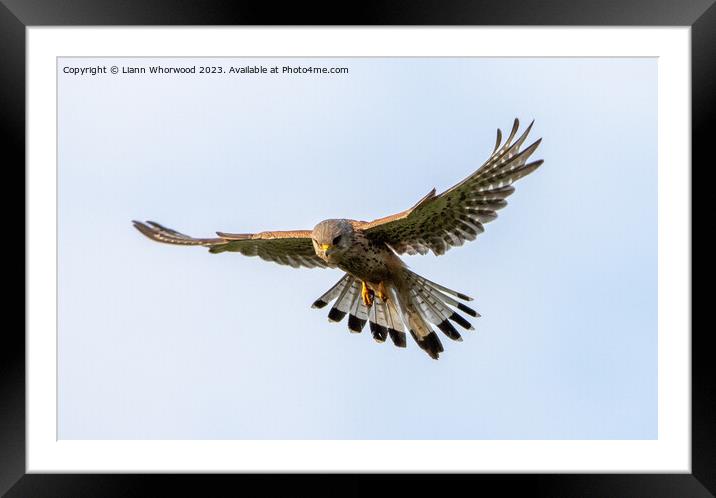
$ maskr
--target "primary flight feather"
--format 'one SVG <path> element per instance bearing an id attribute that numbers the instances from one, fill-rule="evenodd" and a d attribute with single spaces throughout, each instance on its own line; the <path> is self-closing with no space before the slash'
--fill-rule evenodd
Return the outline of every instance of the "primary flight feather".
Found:
<path id="1" fill-rule="evenodd" d="M 537 169 L 544 161 L 527 162 L 540 143 L 541 138 L 522 149 L 532 124 L 516 139 L 520 121 L 516 120 L 505 143 L 498 128 L 495 149 L 482 166 L 458 184 L 438 195 L 434 189 L 412 207 L 399 213 L 369 222 L 346 219 L 330 219 L 320 222 L 311 230 L 269 231 L 252 234 L 217 233 L 218 238 L 193 238 L 154 222 L 132 222 L 140 232 L 155 241 L 178 245 L 205 246 L 213 253 L 235 252 L 294 267 L 328 267 L 341 269 L 345 274 L 336 284 L 313 303 L 313 308 L 322 308 L 333 302 L 328 315 L 330 321 L 340 321 L 348 314 L 348 329 L 360 333 L 368 322 L 373 338 L 382 343 L 389 337 L 397 347 L 406 347 L 406 329 L 419 346 L 432 358 L 437 359 L 443 350 L 442 343 L 432 327 L 436 326 L 450 339 L 461 341 L 461 335 L 452 323 L 469 330 L 474 328 L 458 311 L 474 317 L 480 315 L 462 302 L 472 300 L 467 296 L 426 279 L 409 270 L 397 255 L 404 254 L 425 254 L 430 251 L 439 256 L 484 232 L 484 224 L 496 219 L 498 210 L 506 206 L 506 198 L 514 192 L 513 183 Z"/>

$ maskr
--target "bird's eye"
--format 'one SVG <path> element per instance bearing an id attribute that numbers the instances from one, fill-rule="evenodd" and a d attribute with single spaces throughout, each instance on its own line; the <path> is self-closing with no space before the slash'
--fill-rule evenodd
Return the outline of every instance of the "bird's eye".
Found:
<path id="1" fill-rule="evenodd" d="M 340 242 L 342 235 L 338 235 L 340 236 L 335 237 L 332 242 L 332 245 L 336 245 Z"/>

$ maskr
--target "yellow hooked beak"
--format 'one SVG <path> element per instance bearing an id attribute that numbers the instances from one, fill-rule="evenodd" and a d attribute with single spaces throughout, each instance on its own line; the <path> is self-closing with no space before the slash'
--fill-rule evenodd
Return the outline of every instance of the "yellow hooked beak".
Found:
<path id="1" fill-rule="evenodd" d="M 320 248 L 325 252 L 330 248 L 332 247 L 331 244 L 320 244 Z"/>

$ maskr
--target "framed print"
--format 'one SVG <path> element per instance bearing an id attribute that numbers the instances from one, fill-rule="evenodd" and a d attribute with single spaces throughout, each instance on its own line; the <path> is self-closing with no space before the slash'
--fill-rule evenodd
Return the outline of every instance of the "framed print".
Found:
<path id="1" fill-rule="evenodd" d="M 711 368 L 702 330 L 691 326 L 691 163 L 706 153 L 705 127 L 712 113 L 716 8 L 711 3 L 631 5 L 618 14 L 595 5 L 540 5 L 533 17 L 508 2 L 489 8 L 456 1 L 449 12 L 437 5 L 358 12 L 350 21 L 251 10 L 148 8 L 96 3 L 60 10 L 52 3 L 7 3 L 3 8 L 4 129 L 26 180 L 26 335 L 14 334 L 4 386 L 7 405 L 2 486 L 10 496 L 99 493 L 160 479 L 128 474 L 219 473 L 241 480 L 254 473 L 454 473 L 548 496 L 710 496 L 716 488 Z M 355 475 L 352 490 L 365 489 Z"/>

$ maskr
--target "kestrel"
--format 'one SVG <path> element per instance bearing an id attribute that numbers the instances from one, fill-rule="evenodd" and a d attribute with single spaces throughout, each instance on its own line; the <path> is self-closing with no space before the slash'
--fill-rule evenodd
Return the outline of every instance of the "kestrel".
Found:
<path id="1" fill-rule="evenodd" d="M 322 308 L 334 302 L 328 314 L 329 321 L 339 322 L 348 314 L 348 330 L 360 333 L 368 322 L 374 340 L 383 343 L 389 335 L 395 346 L 406 347 L 406 328 L 421 349 L 436 360 L 444 349 L 433 325 L 452 340 L 463 341 L 452 322 L 470 331 L 474 328 L 457 310 L 473 317 L 481 316 L 461 301 L 472 301 L 471 297 L 434 282 L 412 272 L 398 256 L 402 254 L 425 254 L 429 251 L 440 256 L 452 247 L 461 245 L 484 231 L 483 225 L 497 218 L 496 211 L 506 206 L 506 198 L 514 192 L 513 183 L 537 169 L 543 161 L 527 162 L 540 143 L 541 138 L 521 150 L 532 124 L 515 140 L 520 122 L 516 118 L 512 130 L 504 145 L 500 129 L 492 154 L 480 168 L 459 183 L 438 195 L 434 189 L 407 210 L 369 222 L 349 219 L 330 219 L 319 222 L 312 230 L 268 231 L 252 234 L 241 234 L 217 232 L 218 238 L 193 238 L 153 222 L 132 222 L 137 229 L 152 240 L 170 244 L 208 247 L 211 253 L 235 252 L 294 267 L 338 268 L 346 274 L 313 303 L 313 308 Z"/>

